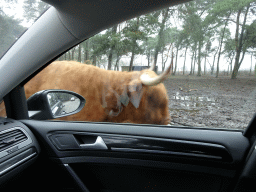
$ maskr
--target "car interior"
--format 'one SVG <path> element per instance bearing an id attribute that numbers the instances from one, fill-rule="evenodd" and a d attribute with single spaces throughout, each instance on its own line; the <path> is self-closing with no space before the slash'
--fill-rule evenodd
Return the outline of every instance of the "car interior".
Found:
<path id="1" fill-rule="evenodd" d="M 46 94 L 55 90 L 48 90 L 35 94 L 33 98 L 26 100 L 24 85 L 53 61 L 74 46 L 113 25 L 146 13 L 161 9 L 167 6 L 172 6 L 186 2 L 179 0 L 123 0 L 119 1 L 107 0 L 68 0 L 64 1 L 50 0 L 43 0 L 52 6 L 40 16 L 37 20 L 11 47 L 0 60 L 0 101 L 4 100 L 7 117 L 0 117 L 0 191 L 13 191 L 17 190 L 32 191 L 40 190 L 45 191 L 121 192 L 160 191 L 158 192 L 183 191 L 195 192 L 204 191 L 233 191 L 237 192 L 248 191 L 255 191 L 256 173 L 256 114 L 252 119 L 245 130 L 209 128 L 185 127 L 156 125 L 100 122 L 67 121 L 51 120 L 62 114 L 59 110 L 51 114 L 44 111 L 48 106 L 45 102 L 53 97 Z M 70 95 L 72 103 L 77 97 L 81 101 L 76 112 L 83 108 L 85 101 L 82 96 L 67 90 L 61 90 Z M 55 101 L 53 108 L 60 104 Z"/>

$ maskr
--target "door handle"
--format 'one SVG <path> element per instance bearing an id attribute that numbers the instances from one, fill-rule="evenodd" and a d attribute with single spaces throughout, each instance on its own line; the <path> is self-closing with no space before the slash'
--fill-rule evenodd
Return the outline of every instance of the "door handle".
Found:
<path id="1" fill-rule="evenodd" d="M 87 150 L 107 150 L 108 148 L 101 137 L 99 136 L 97 136 L 97 138 L 95 142 L 96 143 L 88 144 L 80 144 L 80 148 Z"/>

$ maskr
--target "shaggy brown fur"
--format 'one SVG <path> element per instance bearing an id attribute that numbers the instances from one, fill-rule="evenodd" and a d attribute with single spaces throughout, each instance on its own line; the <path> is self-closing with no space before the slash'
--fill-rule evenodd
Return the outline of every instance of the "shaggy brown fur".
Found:
<path id="1" fill-rule="evenodd" d="M 25 89 L 26 97 L 28 98 L 33 94 L 41 90 L 50 89 L 60 89 L 73 91 L 81 95 L 86 99 L 86 103 L 83 109 L 79 113 L 59 119 L 73 121 L 115 122 L 124 122 L 144 124 L 169 124 L 168 98 L 166 89 L 162 83 L 154 86 L 146 86 L 142 84 L 139 77 L 143 73 L 148 73 L 151 78 L 157 76 L 155 72 L 147 70 L 128 72 L 124 72 L 105 70 L 91 65 L 83 64 L 73 61 L 56 61 L 48 66 L 25 85 Z M 129 102 L 127 106 L 121 103 L 122 99 L 126 99 L 129 98 Z"/>

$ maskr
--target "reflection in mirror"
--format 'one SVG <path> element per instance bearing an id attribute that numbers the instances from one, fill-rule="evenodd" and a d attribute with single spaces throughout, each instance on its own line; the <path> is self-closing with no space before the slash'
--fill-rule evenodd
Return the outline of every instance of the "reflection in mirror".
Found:
<path id="1" fill-rule="evenodd" d="M 74 112 L 76 110 L 77 110 L 80 105 L 80 99 L 75 96 L 71 94 L 64 93 L 58 92 L 52 92 L 47 94 L 48 102 L 51 108 L 52 112 L 52 113 L 55 117 L 58 116 L 59 116 Z"/>

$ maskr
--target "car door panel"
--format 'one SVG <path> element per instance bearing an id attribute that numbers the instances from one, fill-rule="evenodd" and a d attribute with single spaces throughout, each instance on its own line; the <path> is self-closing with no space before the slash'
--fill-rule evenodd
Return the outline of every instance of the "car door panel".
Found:
<path id="1" fill-rule="evenodd" d="M 88 133 L 78 132 L 58 132 L 57 133 L 53 132 L 49 137 L 51 141 L 58 150 L 63 151 L 67 153 L 71 150 L 75 150 L 73 152 L 78 156 L 85 153 L 87 154 L 96 152 L 102 154 L 110 152 L 114 156 L 118 156 L 118 154 L 128 154 L 132 153 L 134 156 L 138 156 L 144 155 L 143 160 L 148 155 L 152 156 L 150 158 L 154 160 L 154 157 L 151 155 L 160 156 L 166 158 L 179 159 L 179 161 L 189 158 L 192 160 L 199 160 L 201 165 L 205 159 L 205 163 L 211 163 L 222 164 L 226 166 L 231 162 L 230 166 L 235 164 L 231 156 L 228 151 L 224 146 L 217 144 L 199 142 L 159 138 L 150 138 L 134 136 L 116 135 Z M 97 138 L 102 138 L 106 147 L 107 148 L 96 148 L 84 147 L 85 143 L 91 145 L 96 142 Z"/>
<path id="2" fill-rule="evenodd" d="M 150 190 L 157 191 L 174 191 L 226 191 L 232 186 L 231 184 L 235 179 L 241 168 L 249 148 L 249 140 L 239 131 L 230 131 L 206 129 L 184 128 L 157 126 L 103 123 L 75 122 L 22 120 L 43 143 L 52 161 L 65 167 L 72 171 L 73 175 L 79 182 L 91 191 L 146 191 Z M 93 146 L 100 137 L 108 148 L 86 148 L 86 146 Z"/>
<path id="3" fill-rule="evenodd" d="M 198 174 L 189 172 L 183 172 L 166 169 L 161 169 L 151 168 L 140 166 L 132 166 L 124 165 L 126 166 L 116 165 L 88 164 L 82 163 L 84 164 L 69 164 L 73 169 L 82 180 L 89 189 L 96 189 L 93 191 L 161 191 L 218 191 L 221 187 L 222 179 L 218 176 L 202 174 Z"/>

